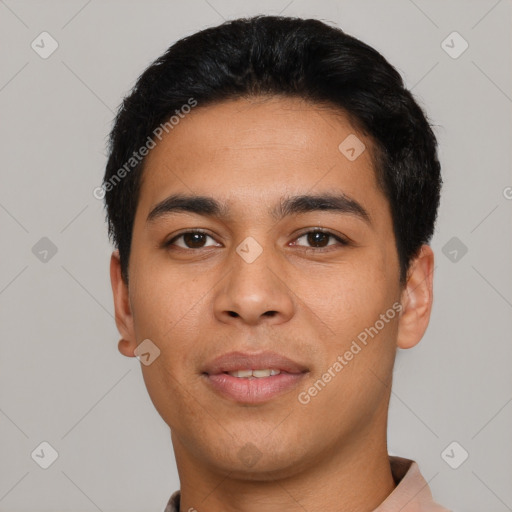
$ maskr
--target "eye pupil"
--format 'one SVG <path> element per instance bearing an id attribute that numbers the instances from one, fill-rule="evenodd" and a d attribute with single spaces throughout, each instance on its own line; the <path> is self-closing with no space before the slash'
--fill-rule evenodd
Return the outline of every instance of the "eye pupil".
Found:
<path id="1" fill-rule="evenodd" d="M 330 235 L 326 233 L 324 233 L 320 231 L 316 231 L 314 232 L 310 232 L 308 235 L 308 243 L 312 245 L 318 244 L 322 247 L 326 245 L 328 244 L 323 244 L 322 241 L 324 241 L 328 242 L 329 237 Z"/>
<path id="2" fill-rule="evenodd" d="M 194 248 L 201 247 L 202 243 L 201 242 L 205 243 L 204 242 L 204 237 L 207 236 L 203 233 L 199 233 L 195 232 L 197 233 L 187 233 L 183 234 L 183 239 L 186 245 L 192 248 Z"/>

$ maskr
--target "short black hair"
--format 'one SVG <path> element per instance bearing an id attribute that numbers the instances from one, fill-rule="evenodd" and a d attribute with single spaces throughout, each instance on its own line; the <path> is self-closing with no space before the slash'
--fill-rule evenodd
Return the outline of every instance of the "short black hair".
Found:
<path id="1" fill-rule="evenodd" d="M 109 236 L 119 250 L 123 280 L 128 284 L 128 268 L 133 227 L 145 160 L 137 152 L 149 142 L 162 123 L 168 133 L 173 126 L 169 119 L 175 113 L 182 117 L 184 106 L 195 105 L 200 108 L 222 101 L 261 96 L 278 96 L 295 97 L 329 107 L 346 115 L 354 127 L 372 141 L 372 155 L 378 184 L 389 202 L 400 265 L 400 284 L 404 286 L 412 258 L 417 256 L 421 245 L 429 243 L 434 231 L 442 182 L 437 154 L 437 141 L 425 113 L 406 88 L 398 71 L 376 50 L 340 29 L 315 19 L 259 15 L 254 17 L 230 20 L 218 26 L 208 28 L 179 40 L 145 70 L 119 108 L 109 140 L 109 154 L 102 186 L 105 197 Z"/>

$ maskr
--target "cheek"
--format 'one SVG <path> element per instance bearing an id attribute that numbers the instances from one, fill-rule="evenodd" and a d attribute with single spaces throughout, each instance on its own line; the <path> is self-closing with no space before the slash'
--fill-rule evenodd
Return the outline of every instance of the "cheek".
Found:
<path id="1" fill-rule="evenodd" d="M 193 348 L 198 346 L 198 323 L 205 318 L 204 308 L 208 306 L 208 294 L 205 295 L 206 286 L 204 279 L 188 277 L 183 272 L 179 274 L 156 266 L 151 266 L 151 273 L 147 272 L 136 279 L 132 291 L 132 302 L 134 313 L 137 342 L 149 337 L 157 346 L 161 354 L 148 366 L 140 365 L 148 393 L 156 409 L 167 424 L 171 426 L 178 426 L 182 417 L 192 418 L 198 414 L 197 404 L 192 398 L 200 392 L 194 388 L 198 385 L 197 376 L 191 370 L 191 360 L 195 352 Z"/>
<path id="2" fill-rule="evenodd" d="M 382 254 L 367 251 L 365 255 L 346 262 L 327 275 L 320 269 L 316 276 L 308 274 L 307 282 L 303 280 L 297 295 L 302 294 L 305 314 L 310 316 L 322 347 L 322 364 L 317 368 L 315 380 L 329 381 L 328 390 L 316 404 L 320 407 L 328 407 L 343 397 L 342 403 L 337 402 L 339 407 L 355 407 L 370 411 L 375 408 L 386 392 L 384 383 L 388 381 L 395 358 L 398 314 L 394 306 L 398 292 L 398 284 L 394 282 Z"/>
<path id="3" fill-rule="evenodd" d="M 171 272 L 170 269 L 151 265 L 151 270 L 136 274 L 133 285 L 129 288 L 134 317 L 134 326 L 138 343 L 147 338 L 151 339 L 159 348 L 164 359 L 173 366 L 172 371 L 179 371 L 190 353 L 190 347 L 194 346 L 198 335 L 197 327 L 205 317 L 205 310 L 208 306 L 209 297 L 207 279 L 204 275 L 199 278 L 197 273 Z"/>
<path id="4" fill-rule="evenodd" d="M 131 297 L 134 310 L 141 324 L 147 324 L 161 328 L 165 326 L 169 327 L 186 313 L 199 299 L 198 294 L 195 289 L 198 280 L 189 278 L 187 273 L 178 271 L 178 267 L 173 270 L 170 266 L 158 265 L 148 265 L 141 271 L 134 270 L 135 277 L 131 293 Z"/>
<path id="5" fill-rule="evenodd" d="M 339 339 L 342 343 L 352 336 L 356 336 L 359 332 L 374 324 L 381 314 L 391 307 L 397 294 L 396 286 L 391 280 L 383 258 L 378 255 L 372 255 L 367 252 L 330 268 L 325 267 L 311 268 L 299 275 L 289 276 L 288 282 L 294 282 L 293 291 L 305 306 L 305 314 L 327 334 L 332 337 Z"/>

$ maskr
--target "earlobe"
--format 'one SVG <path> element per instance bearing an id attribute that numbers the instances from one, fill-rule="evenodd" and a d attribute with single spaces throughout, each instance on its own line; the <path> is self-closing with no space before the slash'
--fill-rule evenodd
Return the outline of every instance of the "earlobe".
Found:
<path id="1" fill-rule="evenodd" d="M 133 319 L 129 297 L 128 287 L 122 278 L 119 251 L 115 250 L 111 255 L 110 266 L 110 274 L 115 310 L 115 319 L 117 327 L 122 337 L 118 344 L 118 349 L 120 353 L 128 357 L 135 357 L 134 351 L 137 345 L 134 332 Z"/>
<path id="2" fill-rule="evenodd" d="M 403 307 L 399 322 L 397 341 L 397 347 L 404 349 L 411 348 L 417 345 L 422 338 L 427 328 L 430 318 L 433 300 L 433 283 L 434 255 L 431 247 L 427 245 L 423 245 L 420 250 L 417 257 L 412 261 L 408 275 L 407 283 L 402 293 L 401 302 Z"/>
<path id="3" fill-rule="evenodd" d="M 121 338 L 118 343 L 118 348 L 119 352 L 127 357 L 135 357 L 134 351 L 135 347 L 133 343 L 123 338 Z"/>

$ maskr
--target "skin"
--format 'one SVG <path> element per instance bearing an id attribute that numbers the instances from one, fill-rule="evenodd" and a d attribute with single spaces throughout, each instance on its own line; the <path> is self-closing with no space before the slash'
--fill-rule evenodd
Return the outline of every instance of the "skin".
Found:
<path id="1" fill-rule="evenodd" d="M 399 286 L 399 264 L 388 201 L 377 185 L 371 155 L 372 142 L 354 129 L 343 114 L 297 99 L 272 97 L 229 101 L 193 110 L 148 154 L 135 218 L 129 268 L 129 286 L 122 280 L 117 250 L 111 256 L 111 276 L 117 326 L 122 336 L 118 350 L 130 358 L 138 344 L 148 338 L 160 349 L 160 356 L 141 370 L 152 402 L 170 429 L 181 486 L 181 510 L 217 512 L 294 511 L 371 511 L 394 490 L 386 443 L 387 414 L 396 349 L 416 346 L 427 328 L 432 306 L 433 251 L 425 244 L 411 265 L 406 286 Z M 206 384 L 201 368 L 215 357 L 234 350 L 253 352 L 273 350 L 303 364 L 310 370 L 298 388 L 261 404 L 241 404 L 218 395 Z M 285 196 L 335 191 L 342 192 L 359 202 L 370 214 L 371 226 L 353 214 L 318 210 L 274 220 L 268 211 Z M 308 404 L 299 403 L 298 394 L 310 388 L 349 347 L 358 334 L 374 324 L 398 300 L 403 308 Z M 210 196 L 229 205 L 229 217 L 217 218 L 185 212 L 173 213 L 147 224 L 146 217 L 156 204 L 174 193 Z M 349 161 L 337 148 L 349 134 L 355 134 L 368 148 L 355 161 Z M 248 264 L 235 250 L 248 235 L 254 238 L 264 250 L 256 260 Z M 317 227 L 348 238 L 352 243 L 344 246 L 329 236 L 316 242 L 303 234 Z M 182 236 L 166 248 L 163 243 L 192 228 L 206 230 L 208 235 L 187 246 Z M 255 448 L 260 457 L 252 466 L 243 455 Z"/>

